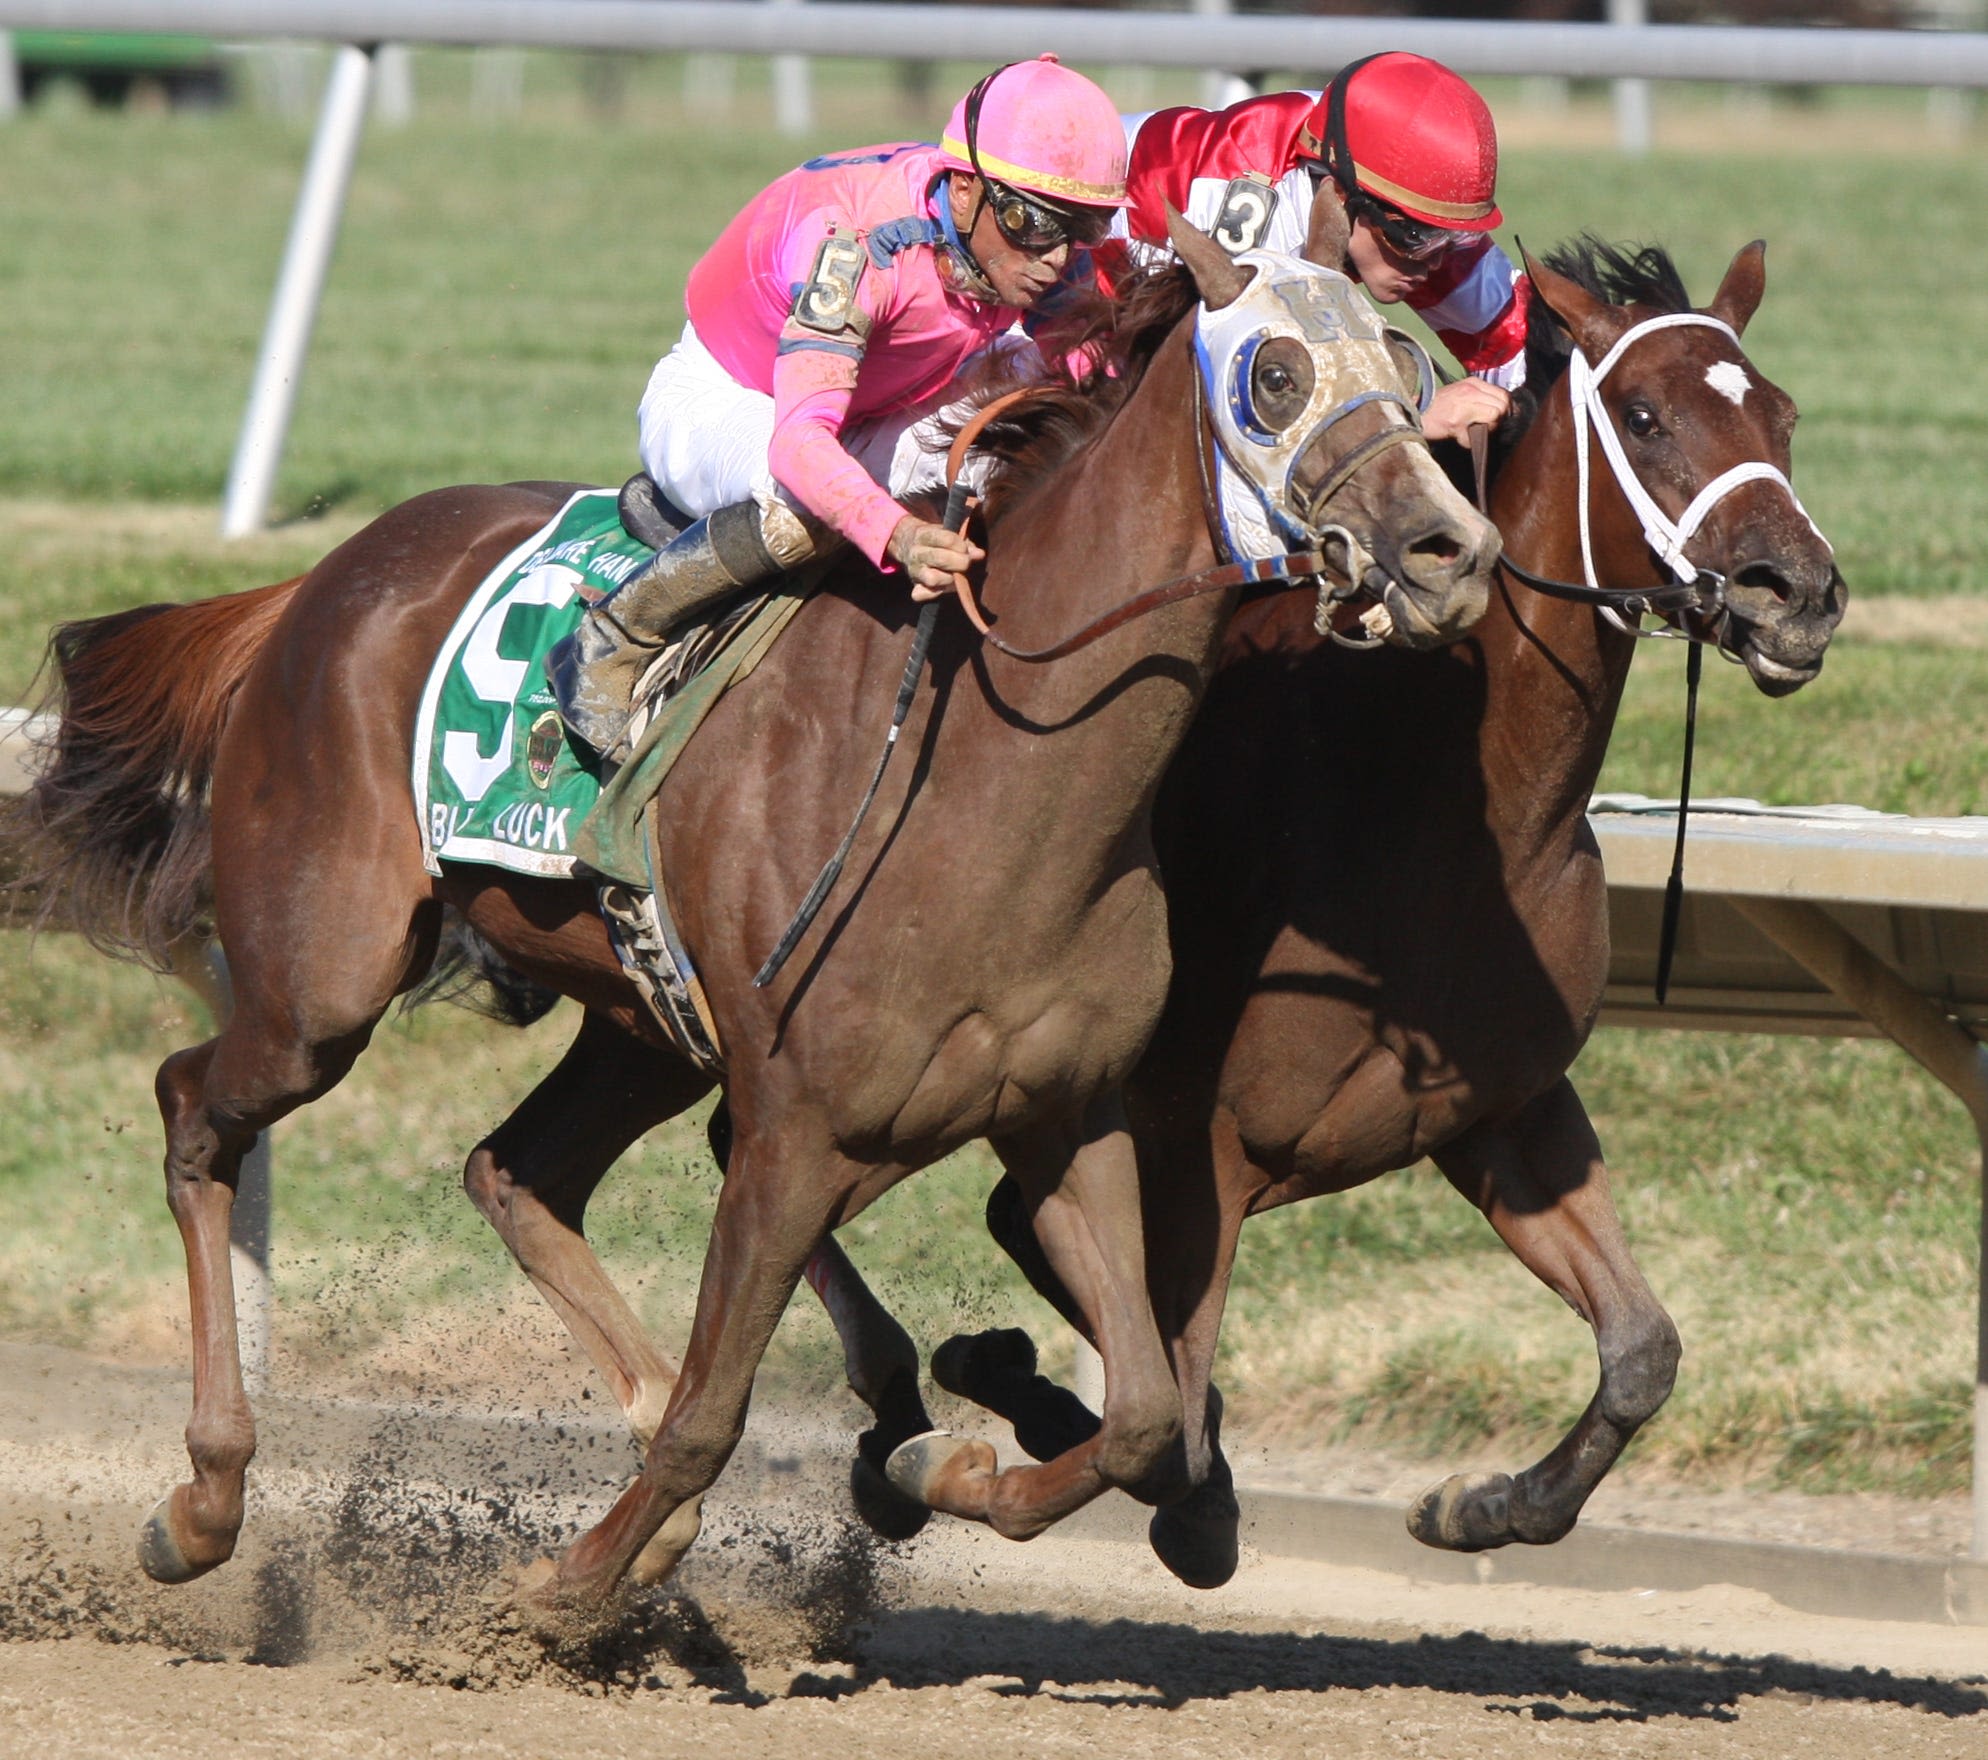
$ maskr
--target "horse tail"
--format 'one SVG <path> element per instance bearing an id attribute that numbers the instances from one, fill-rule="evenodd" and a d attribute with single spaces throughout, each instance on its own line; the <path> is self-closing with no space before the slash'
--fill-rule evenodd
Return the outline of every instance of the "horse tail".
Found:
<path id="1" fill-rule="evenodd" d="M 35 927 L 72 927 L 102 951 L 165 971 L 172 966 L 174 946 L 201 926 L 210 902 L 208 784 L 229 705 L 304 576 L 270 586 L 185 604 L 156 604 L 56 626 L 45 657 L 38 772 L 29 793 L 0 809 L 0 846 L 11 852 L 12 890 L 32 895 Z"/>

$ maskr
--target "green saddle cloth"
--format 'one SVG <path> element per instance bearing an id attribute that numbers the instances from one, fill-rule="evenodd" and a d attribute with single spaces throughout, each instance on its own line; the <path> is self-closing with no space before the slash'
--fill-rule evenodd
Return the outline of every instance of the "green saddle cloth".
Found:
<path id="1" fill-rule="evenodd" d="M 580 863 L 640 888 L 652 886 L 642 822 L 645 808 L 712 704 L 754 664 L 803 599 L 797 594 L 776 594 L 732 633 L 715 657 L 656 712 L 631 760 L 603 790 L 598 759 L 567 736 L 542 670 L 544 654 L 575 629 L 589 602 L 616 588 L 644 564 L 652 552 L 621 529 L 616 490 L 581 490 L 544 526 L 498 565 L 467 601 L 432 667 L 417 717 L 411 779 L 429 872 L 440 873 L 442 861 L 472 862 L 540 876 L 570 877 Z"/>

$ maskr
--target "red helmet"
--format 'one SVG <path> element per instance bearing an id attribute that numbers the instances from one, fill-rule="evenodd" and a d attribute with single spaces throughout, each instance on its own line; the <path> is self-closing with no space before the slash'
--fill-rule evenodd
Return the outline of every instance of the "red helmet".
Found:
<path id="1" fill-rule="evenodd" d="M 1485 232 L 1503 223 L 1495 198 L 1497 151 L 1495 124 L 1483 98 L 1460 76 L 1436 61 L 1398 50 L 1371 56 L 1343 67 L 1321 97 L 1309 120 L 1300 147 L 1320 158 L 1348 196 L 1358 189 L 1418 220 L 1450 231 Z"/>

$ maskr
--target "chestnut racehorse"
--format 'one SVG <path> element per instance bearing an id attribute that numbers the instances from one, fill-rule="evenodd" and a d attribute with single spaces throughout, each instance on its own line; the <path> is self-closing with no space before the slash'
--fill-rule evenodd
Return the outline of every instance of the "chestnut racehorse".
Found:
<path id="1" fill-rule="evenodd" d="M 665 1576 L 696 1535 L 698 1502 L 737 1444 L 758 1360 L 807 1259 L 846 1221 L 901 1178 L 980 1135 L 1013 1159 L 1043 1251 L 1105 1353 L 1112 1394 L 1103 1429 L 1048 1466 L 989 1471 L 979 1453 L 928 1462 L 920 1487 L 932 1505 L 1028 1535 L 1110 1486 L 1177 1496 L 1181 1403 L 1147 1302 L 1136 1171 L 1119 1089 L 1160 1014 L 1170 966 L 1150 807 L 1218 658 L 1235 588 L 1171 604 L 1050 665 L 1020 664 L 949 620 L 904 735 L 913 756 L 889 776 L 836 895 L 777 982 L 757 990 L 751 979 L 837 836 L 875 756 L 877 717 L 903 672 L 909 613 L 865 565 L 836 571 L 745 683 L 717 706 L 663 787 L 659 863 L 724 1044 L 733 1138 L 682 1373 L 647 1343 L 578 1232 L 586 1193 L 621 1149 L 711 1085 L 690 1063 L 662 1055 L 582 884 L 455 865 L 428 876 L 408 779 L 415 709 L 431 662 L 476 583 L 562 505 L 564 484 L 436 491 L 386 513 L 295 583 L 184 607 L 151 607 L 61 629 L 53 645 L 64 707 L 52 759 L 26 809 L 45 896 L 112 939 L 132 890 L 149 888 L 141 939 L 156 958 L 199 917 L 211 854 L 213 920 L 230 957 L 236 1011 L 218 1037 L 169 1057 L 158 1074 L 169 1201 L 187 1250 L 194 1328 L 193 1475 L 152 1512 L 139 1551 L 155 1578 L 188 1579 L 232 1554 L 255 1437 L 237 1361 L 227 1224 L 239 1159 L 255 1134 L 341 1080 L 392 999 L 421 980 L 452 906 L 509 966 L 584 1003 L 587 1021 L 567 1058 L 469 1160 L 469 1191 L 601 1368 L 648 1447 L 642 1472 L 603 1521 L 542 1575 L 533 1598 L 548 1611 L 597 1609 L 626 1574 Z M 1213 570 L 1195 328 L 1278 266 L 1244 268 L 1185 230 L 1175 241 L 1192 269 L 1158 322 L 1133 325 L 1117 370 L 1066 401 L 1050 447 L 1014 464 L 991 522 L 983 600 L 1015 645 L 1047 644 L 1155 584 Z M 1337 522 L 1389 578 L 1396 640 L 1451 640 L 1483 612 L 1497 539 L 1416 443 L 1381 433 L 1405 418 L 1383 400 L 1319 414 L 1309 400 L 1349 344 L 1280 337 L 1256 348 L 1248 372 L 1256 420 L 1279 430 L 1306 533 Z M 879 1373 L 916 1409 L 915 1358 L 905 1347 Z"/>
<path id="2" fill-rule="evenodd" d="M 1186 1404 L 1188 1468 L 1200 1490 L 1153 1516 L 1154 1548 L 1184 1581 L 1213 1586 L 1235 1569 L 1237 1513 L 1210 1375 L 1238 1231 L 1247 1217 L 1431 1158 L 1528 1268 L 1595 1329 L 1599 1390 L 1564 1441 L 1522 1473 L 1450 1477 L 1416 1502 L 1409 1526 L 1428 1545 L 1464 1550 L 1558 1540 L 1636 1431 L 1668 1397 L 1680 1351 L 1676 1330 L 1629 1255 L 1594 1130 L 1566 1073 L 1594 1024 L 1610 963 L 1604 873 L 1585 816 L 1636 644 L 1620 615 L 1525 585 L 1515 571 L 1585 589 L 1571 340 L 1636 477 L 1675 528 L 1708 484 L 1718 487 L 1676 572 L 1654 553 L 1675 534 L 1648 530 L 1591 445 L 1591 579 L 1617 595 L 1684 602 L 1670 620 L 1744 664 L 1762 691 L 1780 697 L 1816 675 L 1846 599 L 1832 553 L 1786 484 L 1794 408 L 1737 343 L 1764 290 L 1763 246 L 1741 250 L 1700 321 L 1662 251 L 1626 255 L 1586 239 L 1531 267 L 1536 292 L 1529 378 L 1541 407 L 1496 474 L 1491 501 L 1506 560 L 1490 611 L 1468 640 L 1440 653 L 1351 656 L 1323 647 L 1283 601 L 1246 606 L 1231 623 L 1221 669 L 1162 790 L 1154 827 L 1174 931 L 1175 972 L 1163 1021 L 1126 1089 L 1143 1178 L 1151 1294 Z M 1027 1335 L 1005 1330 L 951 1341 L 933 1359 L 939 1381 L 1009 1418 L 1030 1451 L 1065 1449 L 1097 1420 L 1037 1374 Z M 1014 1165 L 988 1204 L 992 1231 L 1067 1318 L 1078 1314 L 1025 1233 L 1024 1190 Z"/>

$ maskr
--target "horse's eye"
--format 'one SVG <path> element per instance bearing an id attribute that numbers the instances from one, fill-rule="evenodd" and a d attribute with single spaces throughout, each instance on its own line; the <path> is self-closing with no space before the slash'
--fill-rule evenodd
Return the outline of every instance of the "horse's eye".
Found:
<path id="1" fill-rule="evenodd" d="M 1265 366 L 1260 376 L 1261 390 L 1272 395 L 1280 395 L 1293 391 L 1295 383 L 1292 374 L 1283 366 L 1271 363 Z"/>
<path id="2" fill-rule="evenodd" d="M 1625 412 L 1624 421 L 1629 432 L 1637 438 L 1646 438 L 1658 430 L 1659 422 L 1655 410 L 1645 402 L 1631 403 Z"/>

